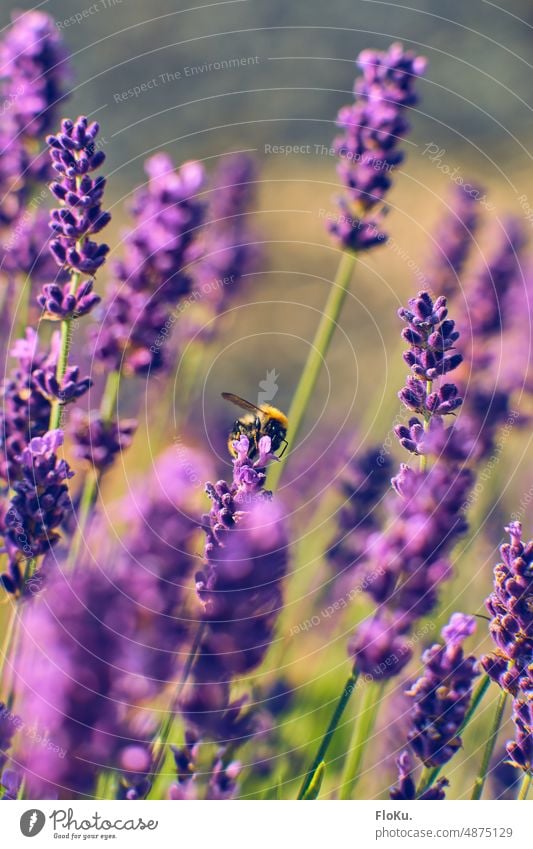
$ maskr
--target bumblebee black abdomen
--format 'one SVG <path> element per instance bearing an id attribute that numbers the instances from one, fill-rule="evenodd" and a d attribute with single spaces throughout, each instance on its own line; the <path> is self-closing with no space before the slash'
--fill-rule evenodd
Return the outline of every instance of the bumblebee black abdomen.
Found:
<path id="1" fill-rule="evenodd" d="M 282 423 L 274 419 L 268 419 L 263 428 L 262 434 L 270 437 L 272 445 L 272 451 L 275 452 L 279 449 L 285 440 L 287 429 Z"/>

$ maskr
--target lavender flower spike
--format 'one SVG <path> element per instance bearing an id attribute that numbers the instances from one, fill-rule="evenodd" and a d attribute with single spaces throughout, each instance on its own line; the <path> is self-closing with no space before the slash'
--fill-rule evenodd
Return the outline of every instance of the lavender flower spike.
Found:
<path id="1" fill-rule="evenodd" d="M 410 747 L 426 767 L 441 766 L 449 761 L 461 744 L 461 740 L 457 733 L 463 721 L 470 702 L 472 683 L 476 675 L 476 659 L 472 656 L 464 657 L 462 643 L 475 631 L 476 623 L 473 617 L 455 612 L 451 618 L 449 624 L 442 629 L 444 644 L 436 644 L 423 653 L 425 671 L 407 693 L 415 700 L 412 715 L 412 729 L 408 737 Z"/>
<path id="2" fill-rule="evenodd" d="M 42 11 L 33 10 L 13 13 L 11 26 L 0 44 L 0 65 L 5 78 L 0 88 L 5 103 L 10 105 L 9 113 L 18 130 L 24 136 L 38 140 L 55 124 L 58 106 L 65 97 L 65 83 L 71 74 L 68 64 L 68 55 L 53 18 Z"/>
<path id="3" fill-rule="evenodd" d="M 37 332 L 27 327 L 25 338 L 16 340 L 10 353 L 19 363 L 11 370 L 2 387 L 2 408 L 0 412 L 0 479 L 10 486 L 22 475 L 24 466 L 22 455 L 30 441 L 36 437 L 43 437 L 48 430 L 52 403 L 58 398 L 63 405 L 77 400 L 91 387 L 92 381 L 87 377 L 80 379 L 78 366 L 69 366 L 62 380 L 58 381 L 56 375 L 58 352 L 60 343 L 59 334 L 53 333 L 49 352 L 39 350 Z"/>
<path id="4" fill-rule="evenodd" d="M 406 384 L 399 394 L 400 399 L 407 409 L 419 415 L 410 419 L 408 427 L 401 425 L 394 428 L 401 444 L 408 451 L 419 454 L 426 454 L 425 439 L 430 443 L 438 437 L 439 425 L 443 416 L 455 412 L 463 402 L 454 383 L 441 383 L 437 389 L 433 389 L 433 382 L 457 368 L 462 361 L 462 356 L 454 350 L 459 334 L 453 321 L 447 318 L 448 313 L 445 297 L 439 297 L 434 302 L 428 292 L 422 290 L 416 297 L 409 300 L 408 307 L 398 310 L 399 317 L 408 325 L 402 332 L 402 337 L 410 346 L 403 356 L 412 373 L 407 379 Z M 434 433 L 425 434 L 431 421 Z"/>
<path id="5" fill-rule="evenodd" d="M 66 481 L 74 475 L 65 459 L 58 459 L 57 452 L 63 441 L 63 431 L 53 430 L 40 437 L 33 438 L 22 453 L 22 477 L 13 484 L 14 493 L 5 516 L 5 545 L 10 557 L 10 576 L 2 576 L 3 584 L 10 592 L 20 587 L 21 578 L 20 562 L 33 559 L 46 552 L 60 539 L 57 529 L 61 524 L 70 505 L 70 499 Z"/>
<path id="6" fill-rule="evenodd" d="M 95 355 L 108 369 L 137 374 L 145 374 L 161 369 L 164 363 L 163 350 L 175 322 L 180 301 L 190 295 L 193 287 L 193 280 L 188 266 L 195 257 L 198 231 L 203 220 L 204 208 L 196 196 L 204 181 L 203 167 L 192 161 L 175 170 L 169 155 L 160 153 L 149 158 L 144 165 L 148 180 L 146 185 L 136 191 L 131 207 L 135 225 L 124 236 L 125 257 L 113 267 L 117 280 L 112 286 L 106 299 L 103 325 L 95 339 Z"/>
<path id="7" fill-rule="evenodd" d="M 533 539 L 527 543 L 522 542 L 522 528 L 520 522 L 513 522 L 506 529 L 512 540 L 501 547 L 502 562 L 496 566 L 494 576 L 494 589 L 487 602 L 487 608 L 493 617 L 490 626 L 491 636 L 497 647 L 493 653 L 484 657 L 481 662 L 486 672 L 504 690 L 513 696 L 513 711 L 512 716 L 516 729 L 515 740 L 506 745 L 511 764 L 528 773 L 533 773 L 533 547 Z"/>
<path id="8" fill-rule="evenodd" d="M 421 800 L 443 800 L 445 797 L 444 789 L 449 783 L 446 778 L 439 778 L 436 783 L 425 790 L 421 795 L 417 797 L 416 792 L 416 785 L 412 775 L 413 767 L 412 760 L 407 750 L 404 750 L 397 759 L 398 775 L 398 784 L 390 790 L 390 798 L 393 800 L 414 800 L 418 798 Z"/>
<path id="9" fill-rule="evenodd" d="M 226 743 L 248 737 L 254 731 L 246 717 L 241 717 L 242 700 L 230 702 L 230 683 L 234 677 L 250 672 L 262 661 L 272 640 L 274 626 L 282 604 L 281 583 L 287 568 L 287 540 L 283 517 L 279 507 L 271 502 L 270 493 L 264 492 L 265 466 L 272 458 L 270 438 L 265 436 L 259 442 L 259 457 L 253 463 L 248 456 L 249 443 L 245 435 L 234 443 L 235 452 L 233 481 L 229 486 L 224 480 L 206 487 L 213 504 L 210 514 L 204 517 L 206 568 L 196 575 L 197 592 L 204 609 L 205 633 L 193 672 L 193 685 L 183 705 L 188 721 L 200 735 Z"/>
<path id="10" fill-rule="evenodd" d="M 52 17 L 41 11 L 33 10 L 12 13 L 12 26 L 6 29 L 0 42 L 0 100 L 2 104 L 0 126 L 0 225 L 15 223 L 17 230 L 28 215 L 28 206 L 36 186 L 50 178 L 48 158 L 41 151 L 41 139 L 56 122 L 58 106 L 67 94 L 66 87 L 71 75 L 65 45 Z M 15 263 L 19 253 L 18 238 L 9 258 Z M 43 248 L 45 240 L 40 243 L 39 250 Z"/>
<path id="11" fill-rule="evenodd" d="M 479 211 L 481 189 L 474 187 L 468 190 L 463 186 L 455 186 L 449 210 L 437 226 L 434 239 L 435 245 L 428 266 L 428 274 L 432 290 L 440 293 L 450 299 L 461 290 L 461 275 L 468 260 L 479 223 L 480 216 Z"/>
<path id="12" fill-rule="evenodd" d="M 50 249 L 59 266 L 68 268 L 73 272 L 92 275 L 102 266 L 109 250 L 108 245 L 95 243 L 89 237 L 98 233 L 107 225 L 111 216 L 101 208 L 106 180 L 102 177 L 93 178 L 89 175 L 101 166 L 105 159 L 105 152 L 97 149 L 95 142 L 100 126 L 95 122 L 89 123 L 86 117 L 81 116 L 74 122 L 68 119 L 62 120 L 60 133 L 47 137 L 53 167 L 59 177 L 50 185 L 51 193 L 61 202 L 61 207 L 52 211 L 50 226 L 55 235 L 50 244 Z M 45 288 L 39 302 L 54 317 L 63 318 L 77 311 L 86 312 L 94 303 L 94 296 L 89 307 L 87 302 L 92 290 L 91 284 L 85 284 L 79 291 L 64 293 L 65 304 L 57 292 Z M 68 293 L 76 298 L 73 304 L 68 298 Z"/>
<path id="13" fill-rule="evenodd" d="M 486 603 L 487 608 L 492 617 L 490 628 L 491 635 L 496 647 L 494 652 L 482 658 L 482 666 L 492 679 L 503 689 L 515 696 L 533 686 L 531 665 L 533 657 L 533 613 L 531 601 L 533 594 L 533 540 L 526 544 L 522 540 L 522 525 L 518 522 L 513 522 L 505 529 L 511 535 L 511 542 L 502 545 L 500 550 L 502 561 L 494 569 L 494 588 Z"/>
<path id="14" fill-rule="evenodd" d="M 360 624 L 349 644 L 349 652 L 356 662 L 358 669 L 378 680 L 397 675 L 408 662 L 412 654 L 408 634 L 414 620 L 429 613 L 436 607 L 440 585 L 451 573 L 450 553 L 458 536 L 466 531 L 465 504 L 474 477 L 465 463 L 472 445 L 457 426 L 445 427 L 443 417 L 461 404 L 454 384 L 443 384 L 433 389 L 433 381 L 456 367 L 462 358 L 453 351 L 458 335 L 453 321 L 447 319 L 446 299 L 438 297 L 434 302 L 428 292 L 420 292 L 399 315 L 408 325 L 401 334 L 411 347 L 403 356 L 413 371 L 399 397 L 406 406 L 421 416 L 410 419 L 408 428 L 403 425 L 395 429 L 403 447 L 414 453 L 436 456 L 437 460 L 429 469 L 423 463 L 416 471 L 403 463 L 391 484 L 399 497 L 390 501 L 387 529 L 369 537 L 364 566 L 367 591 L 379 605 L 374 615 Z"/>
<path id="15" fill-rule="evenodd" d="M 384 208 L 383 202 L 391 184 L 390 172 L 402 162 L 403 154 L 397 145 L 410 128 L 404 116 L 406 108 L 416 105 L 415 81 L 426 71 L 426 60 L 403 48 L 401 44 L 393 43 L 386 52 L 366 50 L 359 55 L 358 64 L 364 74 L 354 83 L 355 103 L 340 110 L 337 122 L 343 133 L 333 142 L 340 161 L 338 172 L 346 188 L 346 197 L 339 200 L 340 213 L 330 224 L 330 231 L 344 249 L 354 251 L 366 250 L 385 240 L 386 236 L 380 229 Z"/>
<path id="16" fill-rule="evenodd" d="M 135 730 L 131 720 L 131 704 L 124 695 L 124 678 L 135 679 L 133 658 L 143 647 L 138 645 L 137 632 L 139 605 L 128 597 L 124 586 L 119 588 L 101 569 L 91 568 L 92 564 L 85 563 L 66 578 L 58 569 L 50 574 L 45 593 L 25 608 L 24 623 L 26 633 L 38 635 L 37 639 L 24 641 L 15 663 L 21 715 L 24 722 L 35 727 L 41 737 L 21 736 L 16 751 L 17 762 L 24 767 L 28 798 L 68 798 L 94 796 L 99 769 L 107 767 L 124 771 L 137 782 L 150 766 L 149 741 L 146 730 Z M 147 598 L 152 596 L 147 586 Z"/>

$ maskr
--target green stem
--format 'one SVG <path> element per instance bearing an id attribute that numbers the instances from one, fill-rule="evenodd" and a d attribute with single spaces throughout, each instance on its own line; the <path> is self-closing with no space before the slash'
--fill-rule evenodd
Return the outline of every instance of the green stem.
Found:
<path id="1" fill-rule="evenodd" d="M 325 762 L 321 761 L 316 770 L 308 789 L 304 795 L 303 800 L 317 800 L 325 774 Z"/>
<path id="2" fill-rule="evenodd" d="M 107 378 L 100 406 L 100 413 L 102 418 L 105 422 L 109 422 L 113 418 L 117 401 L 120 383 L 121 373 L 118 369 L 110 372 Z"/>
<path id="3" fill-rule="evenodd" d="M 502 690 L 498 698 L 496 710 L 493 722 L 485 748 L 480 771 L 475 781 L 471 796 L 472 801 L 481 799 L 483 790 L 497 738 L 500 728 L 508 693 Z"/>
<path id="4" fill-rule="evenodd" d="M 106 800 L 112 800 L 116 799 L 117 783 L 117 774 L 112 770 L 105 769 L 99 773 L 96 787 L 95 796 L 97 799 Z"/>
<path id="5" fill-rule="evenodd" d="M 78 516 L 78 524 L 72 540 L 66 564 L 67 571 L 71 569 L 75 566 L 79 556 L 82 541 L 84 537 L 90 513 L 96 500 L 99 478 L 95 469 L 91 468 L 87 473 L 84 482 L 80 500 Z"/>
<path id="6" fill-rule="evenodd" d="M 485 674 L 478 682 L 473 692 L 470 705 L 460 726 L 457 732 L 457 736 L 461 736 L 471 720 L 484 697 L 492 680 Z M 421 778 L 417 794 L 418 797 L 426 791 L 435 781 L 441 772 L 442 766 L 431 768 L 425 768 Z"/>
<path id="7" fill-rule="evenodd" d="M 420 471 L 426 471 L 427 465 L 427 455 L 421 453 L 420 458 Z M 430 429 L 429 428 L 431 418 L 431 414 L 427 414 L 424 418 L 424 422 L 423 427 L 426 432 Z M 426 394 L 427 396 L 431 393 L 432 389 L 432 381 L 426 379 Z"/>
<path id="8" fill-rule="evenodd" d="M 530 789 L 533 778 L 533 774 L 531 772 L 527 772 L 524 776 L 517 799 L 520 800 L 526 800 Z"/>
<path id="9" fill-rule="evenodd" d="M 13 608 L 10 614 L 5 637 L 4 644 L 2 648 L 2 656 L 0 659 L 0 684 L 3 684 L 4 675 L 7 662 L 12 650 L 15 639 L 15 635 L 17 624 L 17 612 L 15 604 L 12 604 Z"/>
<path id="10" fill-rule="evenodd" d="M 338 701 L 325 734 L 322 739 L 318 750 L 310 768 L 306 774 L 298 795 L 298 800 L 302 800 L 305 796 L 314 779 L 315 774 L 321 763 L 325 758 L 332 739 L 339 724 L 343 714 L 355 689 L 359 673 L 354 667 L 344 686 L 343 691 Z"/>
<path id="11" fill-rule="evenodd" d="M 60 347 L 56 369 L 56 376 L 60 389 L 67 369 L 71 340 L 72 317 L 61 321 L 61 338 Z M 50 431 L 57 428 L 61 425 L 61 418 L 62 404 L 60 398 L 55 398 L 52 404 L 49 426 Z M 79 284 L 80 276 L 79 272 L 73 272 L 71 276 L 69 289 L 71 293 L 75 293 Z"/>
<path id="12" fill-rule="evenodd" d="M 379 704 L 381 700 L 384 688 L 383 684 L 370 683 L 365 689 L 360 710 L 355 721 L 354 728 L 342 776 L 340 797 L 343 801 L 351 799 L 360 775 L 360 770 L 367 744 L 369 743 L 377 717 Z"/>
<path id="13" fill-rule="evenodd" d="M 25 277 L 21 275 L 18 278 L 20 295 L 19 300 L 19 307 L 17 311 L 17 337 L 23 337 L 25 333 L 25 329 L 28 325 L 29 311 L 31 296 L 32 281 L 29 275 Z"/>
<path id="14" fill-rule="evenodd" d="M 356 255 L 344 252 L 342 256 L 337 273 L 320 321 L 306 362 L 303 370 L 288 414 L 290 439 L 294 443 L 298 437 L 308 405 L 314 391 L 323 363 L 325 359 L 347 295 L 356 260 Z M 268 487 L 274 489 L 278 486 L 289 455 L 287 451 L 279 462 L 272 465 L 270 469 Z"/>
<path id="15" fill-rule="evenodd" d="M 416 792 L 416 797 L 420 797 L 427 789 L 433 785 L 441 768 L 437 767 L 433 768 L 429 767 L 424 767 L 422 774 L 420 779 L 419 786 Z"/>
<path id="16" fill-rule="evenodd" d="M 61 340 L 59 354 L 56 369 L 56 376 L 59 386 L 61 387 L 67 368 L 71 337 L 71 319 L 66 319 L 61 322 Z M 49 429 L 52 430 L 57 429 L 61 423 L 61 416 L 62 406 L 60 398 L 55 398 L 52 404 L 50 416 Z"/>

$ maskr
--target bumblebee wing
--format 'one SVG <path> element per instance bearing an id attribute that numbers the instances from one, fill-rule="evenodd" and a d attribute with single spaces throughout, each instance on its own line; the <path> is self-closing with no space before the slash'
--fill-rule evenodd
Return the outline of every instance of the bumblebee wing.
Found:
<path id="1" fill-rule="evenodd" d="M 223 392 L 221 394 L 223 398 L 238 407 L 242 409 L 252 413 L 257 414 L 257 412 L 263 412 L 259 407 L 235 394 L 231 393 Z"/>

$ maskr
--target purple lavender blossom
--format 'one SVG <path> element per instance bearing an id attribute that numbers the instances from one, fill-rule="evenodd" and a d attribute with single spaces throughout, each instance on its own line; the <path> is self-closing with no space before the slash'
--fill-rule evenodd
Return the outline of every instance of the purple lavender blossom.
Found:
<path id="1" fill-rule="evenodd" d="M 176 782 L 169 788 L 169 798 L 173 800 L 196 800 L 200 798 L 219 801 L 232 799 L 236 798 L 238 787 L 237 780 L 241 771 L 241 764 L 237 761 L 224 762 L 222 751 L 216 753 L 212 764 L 209 770 L 207 785 L 202 788 L 197 781 L 198 765 L 197 761 L 200 749 L 198 738 L 195 733 L 188 730 L 186 734 L 185 745 L 180 748 L 173 748 L 173 752 L 176 769 Z"/>
<path id="2" fill-rule="evenodd" d="M 406 800 L 410 801 L 418 798 L 422 800 L 443 800 L 445 796 L 444 788 L 450 783 L 444 778 L 439 778 L 435 784 L 434 784 L 417 797 L 416 792 L 416 786 L 412 777 L 413 765 L 408 751 L 404 750 L 397 759 L 398 775 L 398 784 L 390 790 L 390 798 L 394 800 Z"/>
<path id="3" fill-rule="evenodd" d="M 3 795 L 1 798 L 2 801 L 11 801 L 19 798 L 19 793 L 22 783 L 22 777 L 19 769 L 5 768 L 0 777 L 0 785 L 3 790 Z"/>
<path id="4" fill-rule="evenodd" d="M 433 291 L 440 293 L 449 299 L 457 295 L 461 287 L 461 276 L 469 257 L 480 220 L 479 207 L 479 197 L 482 191 L 473 185 L 467 192 L 464 186 L 456 186 L 451 197 L 450 208 L 437 226 L 434 239 L 435 244 L 428 265 L 428 276 Z"/>
<path id="5" fill-rule="evenodd" d="M 489 771 L 489 778 L 492 789 L 492 798 L 497 800 L 504 799 L 515 799 L 518 792 L 521 776 L 520 771 L 509 762 L 507 750 L 505 747 L 499 747 L 497 754 L 494 756 L 491 767 Z"/>
<path id="6" fill-rule="evenodd" d="M 126 597 L 138 605 L 138 618 L 136 626 L 137 643 L 131 646 L 131 664 L 128 668 L 137 674 L 124 679 L 124 687 L 131 701 L 144 700 L 160 693 L 166 685 L 179 677 L 187 654 L 191 630 L 199 614 L 191 580 L 197 560 L 195 556 L 195 537 L 200 522 L 196 503 L 199 491 L 191 481 L 203 479 L 207 471 L 206 459 L 196 451 L 187 448 L 187 462 L 172 448 L 161 455 L 151 476 L 135 489 L 121 511 L 128 521 L 128 530 L 122 540 L 121 551 L 114 554 L 118 564 L 116 582 Z"/>
<path id="7" fill-rule="evenodd" d="M 340 161 L 338 171 L 347 191 L 347 197 L 339 201 L 341 213 L 330 225 L 330 230 L 344 249 L 353 251 L 366 250 L 385 240 L 386 236 L 380 229 L 384 210 L 383 201 L 391 185 L 390 172 L 402 162 L 403 154 L 397 144 L 408 132 L 409 126 L 405 118 L 406 108 L 415 106 L 417 100 L 414 85 L 418 77 L 426 71 L 426 60 L 403 48 L 401 44 L 395 43 L 385 52 L 366 50 L 359 55 L 358 64 L 364 74 L 354 82 L 355 103 L 340 110 L 337 122 L 343 133 L 333 142 Z"/>
<path id="8" fill-rule="evenodd" d="M 253 726 L 241 712 L 243 700 L 230 702 L 230 683 L 234 677 L 248 673 L 262 661 L 272 640 L 274 626 L 282 605 L 281 582 L 287 570 L 287 542 L 282 513 L 264 490 L 264 467 L 272 457 L 269 436 L 259 440 L 259 457 L 253 463 L 248 456 L 249 442 L 245 435 L 234 443 L 236 454 L 232 485 L 220 480 L 216 485 L 208 484 L 207 490 L 213 504 L 210 514 L 203 519 L 207 537 L 205 549 L 206 568 L 196 576 L 197 591 L 204 610 L 203 618 L 206 628 L 193 671 L 193 683 L 183 705 L 188 721 L 199 733 L 220 741 L 243 740 L 253 732 Z"/>
<path id="9" fill-rule="evenodd" d="M 72 293 L 70 284 L 53 283 L 44 285 L 37 301 L 43 312 L 43 317 L 52 320 L 61 320 L 74 317 L 81 317 L 89 313 L 101 299 L 93 290 L 93 280 L 88 280 Z"/>
<path id="10" fill-rule="evenodd" d="M 466 410 L 471 421 L 471 431 L 477 435 L 476 457 L 481 460 L 492 452 L 497 431 L 507 416 L 510 406 L 510 393 L 531 385 L 529 353 L 522 340 L 529 332 L 528 274 L 523 269 L 526 235 L 522 222 L 517 218 L 507 217 L 502 230 L 494 237 L 495 246 L 489 259 L 479 263 L 463 284 L 460 278 L 472 244 L 472 236 L 478 228 L 479 216 L 475 208 L 482 190 L 457 187 L 451 211 L 438 228 L 435 239 L 438 247 L 433 253 L 429 276 L 433 290 L 457 299 L 460 289 L 464 296 L 460 311 L 464 317 L 461 323 L 461 349 L 465 364 L 457 381 L 462 395 L 466 398 Z"/>
<path id="11" fill-rule="evenodd" d="M 201 249 L 201 256 L 194 270 L 195 287 L 203 301 L 219 314 L 223 312 L 239 290 L 242 279 L 254 269 L 258 258 L 258 249 L 254 242 L 255 236 L 248 222 L 249 214 L 255 201 L 256 165 L 253 159 L 244 153 L 223 158 L 213 177 L 206 223 Z"/>
<path id="12" fill-rule="evenodd" d="M 193 282 L 188 266 L 195 257 L 197 232 L 203 220 L 203 206 L 196 196 L 203 183 L 203 170 L 198 163 L 188 162 L 177 172 L 167 154 L 159 153 L 147 160 L 145 167 L 148 178 L 147 185 L 135 193 L 131 210 L 136 225 L 124 236 L 125 256 L 114 268 L 117 280 L 107 297 L 103 312 L 103 326 L 95 336 L 95 355 L 107 368 L 140 375 L 159 369 L 163 364 L 162 350 L 167 341 L 171 327 L 175 322 L 175 310 L 181 301 L 191 293 Z"/>
<path id="13" fill-rule="evenodd" d="M 87 416 L 76 410 L 71 430 L 74 441 L 74 452 L 75 456 L 88 462 L 96 469 L 102 472 L 110 467 L 114 462 L 116 456 L 124 451 L 131 445 L 138 424 L 134 419 L 106 420 L 96 411 Z"/>
<path id="14" fill-rule="evenodd" d="M 12 13 L 12 24 L 0 43 L 0 58 L 4 79 L 0 88 L 2 96 L 11 106 L 10 113 L 18 132 L 29 138 L 39 139 L 54 126 L 59 106 L 65 97 L 65 85 L 71 75 L 66 48 L 52 17 L 41 11 L 32 10 Z"/>
<path id="15" fill-rule="evenodd" d="M 507 743 L 507 751 L 511 765 L 516 767 L 528 773 L 533 773 L 533 695 L 531 689 L 521 698 L 513 699 L 513 711 L 512 716 L 515 727 L 515 740 Z"/>
<path id="16" fill-rule="evenodd" d="M 22 476 L 11 484 L 14 492 L 4 517 L 4 543 L 10 558 L 10 574 L 2 576 L 4 587 L 12 592 L 19 588 L 22 577 L 20 566 L 23 559 L 27 561 L 46 553 L 61 538 L 57 530 L 70 507 L 70 498 L 66 481 L 74 475 L 65 459 L 58 459 L 58 450 L 63 441 L 63 431 L 48 431 L 43 437 L 33 437 L 22 453 Z"/>
<path id="17" fill-rule="evenodd" d="M 49 163 L 39 148 L 40 139 L 55 124 L 58 107 L 66 95 L 66 86 L 70 76 L 66 49 L 52 17 L 41 11 L 33 10 L 13 13 L 12 24 L 0 42 L 0 62 L 3 78 L 0 82 L 0 96 L 3 104 L 0 136 L 0 224 L 15 224 L 29 203 L 35 185 L 49 179 Z"/>
<path id="18" fill-rule="evenodd" d="M 435 449 L 442 449 L 453 432 L 443 433 L 442 417 L 455 412 L 463 404 L 455 383 L 441 383 L 434 389 L 433 382 L 460 366 L 463 357 L 454 350 L 459 334 L 453 321 L 447 318 L 448 314 L 445 297 L 438 297 L 434 303 L 428 292 L 420 291 L 416 297 L 409 300 L 409 309 L 399 309 L 398 315 L 408 325 L 402 332 L 402 337 L 410 346 L 403 356 L 411 371 L 404 387 L 399 393 L 399 398 L 408 410 L 419 415 L 409 419 L 408 426 L 400 425 L 395 427 L 395 432 L 403 448 L 415 454 L 436 453 Z"/>
<path id="19" fill-rule="evenodd" d="M 490 632 L 496 647 L 494 652 L 482 658 L 482 666 L 491 678 L 504 690 L 513 696 L 513 709 L 512 716 L 516 731 L 514 741 L 507 743 L 507 750 L 511 764 L 526 772 L 533 772 L 533 614 L 531 601 L 533 593 L 533 540 L 525 544 L 522 540 L 522 528 L 520 522 L 513 522 L 506 529 L 512 541 L 501 546 L 502 562 L 495 567 L 493 591 L 486 603 L 491 617 Z"/>
<path id="20" fill-rule="evenodd" d="M 526 544 L 522 540 L 522 528 L 520 522 L 513 522 L 505 529 L 511 535 L 511 542 L 502 545 L 500 550 L 502 561 L 494 569 L 494 588 L 486 603 L 487 608 L 492 617 L 490 628 L 491 635 L 496 647 L 494 652 L 482 658 L 482 666 L 492 679 L 502 688 L 514 696 L 518 696 L 521 691 L 526 691 L 531 685 L 531 659 L 533 655 L 533 617 L 531 609 L 531 599 L 533 592 L 533 540 Z"/>
<path id="21" fill-rule="evenodd" d="M 511 393 L 516 389 L 522 391 L 523 381 L 527 380 L 528 363 L 524 361 L 524 347 L 522 333 L 515 337 L 517 316 L 521 313 L 527 317 L 530 310 L 527 301 L 519 307 L 516 295 L 521 279 L 521 266 L 526 239 L 522 223 L 514 218 L 506 222 L 505 232 L 500 238 L 492 258 L 479 269 L 466 289 L 468 312 L 461 326 L 461 349 L 465 360 L 458 382 L 460 391 L 465 400 L 465 409 L 476 444 L 476 458 L 480 460 L 489 456 L 493 451 L 498 430 L 511 414 Z M 515 377 L 512 382 L 508 381 L 508 362 Z M 516 339 L 520 340 L 518 357 L 513 350 L 517 344 Z M 516 368 L 518 363 L 519 367 L 518 382 Z"/>
<path id="22" fill-rule="evenodd" d="M 87 117 L 81 116 L 75 121 L 63 119 L 60 132 L 47 138 L 53 168 L 59 177 L 50 184 L 51 193 L 61 202 L 61 207 L 52 211 L 50 225 L 55 237 L 50 243 L 50 249 L 58 265 L 79 273 L 93 275 L 104 264 L 109 248 L 106 244 L 98 244 L 89 238 L 100 232 L 108 223 L 111 216 L 101 208 L 106 181 L 102 176 L 93 178 L 89 175 L 101 166 L 105 159 L 105 152 L 97 149 L 95 143 L 100 127 L 96 122 L 89 123 Z M 60 315 L 54 317 L 69 317 L 73 310 Z"/>
<path id="23" fill-rule="evenodd" d="M 407 694 L 415 700 L 411 714 L 412 728 L 408 736 L 410 748 L 427 768 L 441 766 L 449 761 L 461 746 L 461 739 L 458 734 L 470 703 L 473 681 L 477 673 L 477 662 L 474 656 L 464 657 L 462 643 L 475 631 L 475 618 L 457 613 L 451 617 L 449 624 L 442 629 L 443 644 L 437 643 L 425 651 L 422 658 L 426 671 L 411 687 Z"/>
<path id="24" fill-rule="evenodd" d="M 124 771 L 133 779 L 140 780 L 150 765 L 149 738 L 145 731 L 136 729 L 129 717 L 130 705 L 121 694 L 125 650 L 130 652 L 137 639 L 135 630 L 139 614 L 138 607 L 119 590 L 109 576 L 86 563 L 67 578 L 56 570 L 48 579 L 46 592 L 26 608 L 24 615 L 25 633 L 39 636 L 24 642 L 16 662 L 17 687 L 22 720 L 35 728 L 49 744 L 43 745 L 24 735 L 16 752 L 17 761 L 24 766 L 27 797 L 32 798 L 66 798 L 94 796 L 98 770 L 107 767 Z"/>
<path id="25" fill-rule="evenodd" d="M 339 486 L 341 496 L 344 500 L 338 514 L 337 529 L 337 538 L 327 553 L 328 561 L 336 578 L 344 576 L 342 584 L 353 581 L 358 566 L 365 555 L 369 535 L 378 529 L 377 509 L 381 500 L 389 486 L 392 469 L 392 460 L 379 449 L 371 448 L 353 459 L 346 467 L 340 479 Z"/>
<path id="26" fill-rule="evenodd" d="M 455 427 L 445 428 L 442 418 L 461 404 L 454 384 L 442 384 L 434 388 L 432 381 L 456 368 L 462 358 L 453 351 L 458 335 L 453 322 L 447 318 L 446 300 L 440 297 L 434 302 L 427 292 L 420 292 L 399 315 L 408 325 L 401 334 L 411 347 L 403 357 L 413 371 L 400 395 L 407 408 L 421 415 L 411 419 L 408 426 L 395 428 L 402 446 L 412 453 L 435 456 L 436 462 L 428 469 L 424 463 L 417 471 L 404 464 L 391 482 L 398 498 L 389 500 L 387 529 L 370 537 L 367 547 L 364 568 L 366 591 L 378 604 L 375 614 L 359 626 L 349 645 L 349 652 L 359 669 L 377 679 L 396 676 L 410 660 L 411 650 L 408 635 L 414 621 L 432 611 L 437 603 L 439 586 L 451 575 L 450 553 L 458 537 L 466 531 L 465 506 L 473 480 L 473 474 L 465 465 L 471 445 Z"/>
<path id="27" fill-rule="evenodd" d="M 411 651 L 408 633 L 413 622 L 432 611 L 437 603 L 439 587 L 451 574 L 449 554 L 458 538 L 467 528 L 463 509 L 473 480 L 470 470 L 439 461 L 428 471 L 415 471 L 404 465 L 392 483 L 400 497 L 389 503 L 390 521 L 386 530 L 370 538 L 367 551 L 366 578 L 366 592 L 379 604 L 375 615 L 360 625 L 350 643 L 349 650 L 360 669 L 378 679 L 397 675 L 410 659 Z"/>
<path id="28" fill-rule="evenodd" d="M 474 349 L 473 354 L 476 359 L 484 354 L 483 345 L 487 338 L 499 334 L 509 316 L 505 312 L 507 294 L 520 271 L 520 262 L 523 249 L 527 243 L 522 221 L 510 217 L 505 223 L 505 228 L 492 258 L 479 269 L 468 289 L 468 312 L 462 332 L 466 339 L 472 338 Z"/>
<path id="29" fill-rule="evenodd" d="M 25 449 L 33 438 L 44 436 L 48 429 L 52 402 L 59 397 L 62 404 L 68 404 L 81 397 L 93 384 L 89 378 L 80 379 L 78 366 L 69 366 L 60 385 L 56 377 L 57 358 L 60 340 L 58 334 L 53 334 L 50 351 L 39 351 L 37 333 L 28 327 L 25 338 L 16 340 L 10 353 L 19 363 L 9 374 L 2 388 L 3 405 L 0 414 L 0 478 L 10 485 L 21 476 L 24 464 L 22 456 Z"/>
<path id="30" fill-rule="evenodd" d="M 471 699 L 472 683 L 475 676 L 477 663 L 473 656 L 465 657 L 461 644 L 475 631 L 475 618 L 456 613 L 442 630 L 443 644 L 437 643 L 425 651 L 422 658 L 425 668 L 424 674 L 413 684 L 406 694 L 415 701 L 410 714 L 411 727 L 408 736 L 410 750 L 403 750 L 397 761 L 399 776 L 397 785 L 390 790 L 390 797 L 395 800 L 434 799 L 444 799 L 444 788 L 449 782 L 443 777 L 417 796 L 416 785 L 412 777 L 413 767 L 410 751 L 428 768 L 440 767 L 449 761 L 461 745 L 461 739 L 458 735 Z"/>

